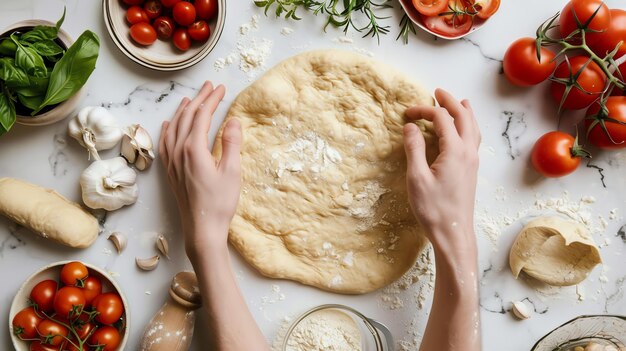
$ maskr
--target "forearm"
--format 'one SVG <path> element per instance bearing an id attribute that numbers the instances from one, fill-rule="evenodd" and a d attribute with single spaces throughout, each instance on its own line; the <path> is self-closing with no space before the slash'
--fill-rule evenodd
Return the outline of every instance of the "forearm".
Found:
<path id="1" fill-rule="evenodd" d="M 228 250 L 226 246 L 222 248 L 210 248 L 206 250 L 200 249 L 190 253 L 190 259 L 198 277 L 203 303 L 202 311 L 205 315 L 213 344 L 209 349 L 219 351 L 239 351 L 243 350 L 256 351 L 264 351 L 269 350 L 267 342 L 255 322 L 250 312 L 238 286 L 230 262 Z"/>
<path id="2" fill-rule="evenodd" d="M 435 248 L 436 274 L 436 279 L 433 303 L 429 319 L 420 350 L 425 351 L 479 351 L 481 346 L 479 308 L 479 297 L 477 275 L 476 248 L 473 231 L 471 229 L 468 235 L 456 235 L 456 237 L 467 238 L 467 243 L 460 239 L 461 244 L 432 243 Z"/>

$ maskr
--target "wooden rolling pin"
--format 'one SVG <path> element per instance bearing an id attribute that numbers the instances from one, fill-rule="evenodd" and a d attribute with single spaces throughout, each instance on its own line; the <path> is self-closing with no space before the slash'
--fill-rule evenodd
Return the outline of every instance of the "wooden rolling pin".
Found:
<path id="1" fill-rule="evenodd" d="M 188 351 L 193 335 L 195 319 L 195 310 L 201 306 L 201 297 L 196 276 L 194 272 L 179 272 L 173 279 L 169 291 L 169 297 L 159 311 L 155 314 L 146 328 L 140 346 L 140 351 Z"/>

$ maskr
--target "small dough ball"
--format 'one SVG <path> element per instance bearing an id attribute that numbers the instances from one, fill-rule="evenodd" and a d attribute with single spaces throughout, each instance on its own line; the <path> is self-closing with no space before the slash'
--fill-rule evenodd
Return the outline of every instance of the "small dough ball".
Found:
<path id="1" fill-rule="evenodd" d="M 511 249 L 509 259 L 512 272 L 516 279 L 522 270 L 529 276 L 550 285 L 557 286 L 568 286 L 575 285 L 586 279 L 595 266 L 602 263 L 599 251 L 593 239 L 585 227 L 580 224 L 557 217 L 540 217 L 528 223 L 519 234 Z"/>

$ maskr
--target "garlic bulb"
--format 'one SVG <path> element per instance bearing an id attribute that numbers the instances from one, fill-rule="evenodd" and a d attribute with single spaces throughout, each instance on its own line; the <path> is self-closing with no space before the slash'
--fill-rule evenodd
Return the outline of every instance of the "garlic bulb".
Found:
<path id="1" fill-rule="evenodd" d="M 68 126 L 68 134 L 75 139 L 92 154 L 96 161 L 100 159 L 97 151 L 111 149 L 119 142 L 123 134 L 115 118 L 109 111 L 102 107 L 94 107 L 90 106 L 82 109 L 75 118 L 71 120 Z"/>
<path id="2" fill-rule="evenodd" d="M 137 174 L 133 169 L 128 166 L 125 160 L 121 157 L 117 157 L 109 160 L 99 160 L 92 163 L 82 174 L 80 179 L 80 183 L 82 190 L 82 197 L 85 205 L 93 209 L 104 209 L 109 211 L 116 210 L 126 205 L 132 204 L 136 202 L 138 197 L 138 187 L 135 182 Z"/>
<path id="3" fill-rule="evenodd" d="M 152 138 L 145 129 L 138 124 L 134 124 L 126 128 L 126 129 L 122 138 L 121 155 L 130 163 L 135 165 L 138 170 L 144 170 L 150 167 L 155 157 L 153 150 L 153 145 Z"/>

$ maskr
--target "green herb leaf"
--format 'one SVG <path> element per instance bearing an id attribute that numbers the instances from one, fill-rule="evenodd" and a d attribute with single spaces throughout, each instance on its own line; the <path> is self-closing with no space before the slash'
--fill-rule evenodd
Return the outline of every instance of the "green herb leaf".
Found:
<path id="1" fill-rule="evenodd" d="M 35 111 L 38 107 L 43 102 L 44 96 L 44 95 L 37 94 L 37 95 L 32 96 L 28 96 L 28 94 L 24 95 L 18 92 L 17 91 L 18 100 L 20 104 L 29 109 Z"/>
<path id="2" fill-rule="evenodd" d="M 0 135 L 1 135 L 9 131 L 13 125 L 16 119 L 16 113 L 15 106 L 7 90 L 0 81 Z"/>
<path id="3" fill-rule="evenodd" d="M 60 46 L 53 40 L 48 40 L 44 41 L 41 41 L 30 44 L 29 47 L 36 51 L 40 55 L 46 57 L 53 57 L 63 53 L 64 49 Z"/>
<path id="4" fill-rule="evenodd" d="M 17 49 L 17 45 L 10 39 L 6 38 L 7 39 L 3 39 L 0 43 L 0 55 L 2 55 L 10 57 L 14 57 Z"/>
<path id="5" fill-rule="evenodd" d="M 24 33 L 20 38 L 21 41 L 29 43 L 34 43 L 42 41 L 53 40 L 57 38 L 59 30 L 64 21 L 66 13 L 65 8 L 62 17 L 57 21 L 56 26 L 38 26 L 34 27 L 31 31 Z"/>
<path id="6" fill-rule="evenodd" d="M 0 79 L 4 81 L 7 87 L 13 88 L 18 87 L 24 87 L 29 85 L 30 81 L 25 71 L 19 67 L 15 66 L 15 60 L 12 58 L 5 57 L 0 59 Z"/>
<path id="7" fill-rule="evenodd" d="M 27 74 L 39 77 L 47 76 L 46 67 L 42 57 L 34 50 L 28 47 L 23 46 L 19 41 L 15 33 L 11 35 L 11 38 L 18 47 L 16 53 L 15 61 L 15 65 L 25 70 Z"/>
<path id="8" fill-rule="evenodd" d="M 67 51 L 63 56 L 55 65 L 50 77 L 50 81 L 44 101 L 40 105 L 33 113 L 36 114 L 42 109 L 47 106 L 54 105 L 65 101 L 75 94 L 84 85 L 95 68 L 99 49 L 99 39 L 97 35 L 90 31 L 85 31 Z"/>

